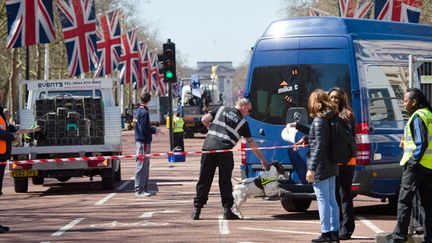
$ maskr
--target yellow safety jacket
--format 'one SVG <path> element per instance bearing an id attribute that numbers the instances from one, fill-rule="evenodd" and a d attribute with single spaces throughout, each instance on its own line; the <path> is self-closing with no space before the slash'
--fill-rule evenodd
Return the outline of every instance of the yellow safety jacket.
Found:
<path id="1" fill-rule="evenodd" d="M 407 163 L 413 154 L 413 152 L 416 148 L 411 131 L 410 125 L 414 116 L 418 115 L 426 125 L 428 132 L 428 145 L 419 163 L 423 166 L 429 169 L 432 169 L 432 113 L 427 108 L 417 109 L 409 119 L 405 127 L 404 132 L 404 153 L 399 165 L 403 165 Z"/>
<path id="2" fill-rule="evenodd" d="M 0 140 L 0 154 L 5 154 L 7 149 L 6 142 L 5 140 Z M 0 116 L 0 129 L 4 131 L 8 130 L 7 129 L 7 124 L 5 120 L 4 120 L 2 116 Z"/>
<path id="3" fill-rule="evenodd" d="M 182 118 L 178 117 L 174 117 L 173 122 L 174 122 L 174 126 L 173 133 L 184 132 L 183 128 L 184 124 L 184 122 Z"/>

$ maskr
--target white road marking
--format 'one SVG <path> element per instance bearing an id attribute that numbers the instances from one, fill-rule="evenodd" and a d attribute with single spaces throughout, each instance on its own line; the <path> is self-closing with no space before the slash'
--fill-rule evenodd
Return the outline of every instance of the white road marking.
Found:
<path id="1" fill-rule="evenodd" d="M 159 226 L 166 226 L 171 224 L 166 222 L 162 223 L 155 222 L 151 222 L 144 220 L 143 221 L 139 221 L 134 223 L 123 223 L 116 221 L 108 222 L 110 223 L 94 224 L 90 225 L 90 227 L 95 227 L 99 228 L 104 227 L 110 228 L 115 227 L 129 227 L 148 226 L 152 226 L 150 227 Z"/>
<path id="2" fill-rule="evenodd" d="M 172 210 L 164 210 L 162 211 L 157 211 L 149 212 L 145 212 L 140 216 L 138 217 L 141 218 L 150 218 L 152 217 L 154 213 L 176 213 L 180 211 Z"/>
<path id="3" fill-rule="evenodd" d="M 132 181 L 130 180 L 123 182 L 121 185 L 116 188 L 116 190 L 122 190 Z M 130 179 L 134 179 L 132 178 L 134 177 L 130 178 Z"/>
<path id="4" fill-rule="evenodd" d="M 93 205 L 98 206 L 102 205 L 117 194 L 118 193 L 111 193 L 109 194 L 102 199 L 97 202 Z"/>
<path id="5" fill-rule="evenodd" d="M 359 220 L 369 228 L 376 233 L 383 233 L 384 231 L 370 221 L 363 217 L 363 216 L 358 215 L 355 217 Z"/>
<path id="6" fill-rule="evenodd" d="M 244 217 L 245 221 L 247 219 L 259 219 L 274 220 L 278 220 L 273 217 L 274 216 L 268 215 L 249 215 Z M 302 220 L 304 221 L 298 220 L 286 220 L 289 222 L 305 224 L 320 224 L 320 222 L 314 221 L 308 221 Z"/>
<path id="7" fill-rule="evenodd" d="M 269 229 L 257 228 L 243 227 L 238 228 L 240 229 L 254 231 L 264 231 L 269 232 L 286 233 L 294 234 L 307 235 L 321 235 L 321 233 L 308 232 L 298 231 L 281 230 L 275 229 Z M 368 239 L 371 237 L 357 236 L 352 236 L 352 238 Z"/>
<path id="8" fill-rule="evenodd" d="M 182 185 L 196 185 L 197 182 L 189 182 L 179 181 L 177 182 L 157 182 L 157 185 L 162 186 L 166 186 L 173 185 L 171 186 Z"/>
<path id="9" fill-rule="evenodd" d="M 118 193 L 111 193 L 109 194 L 102 199 L 97 202 L 93 205 L 98 206 L 102 205 L 117 194 Z M 119 191 L 124 189 L 131 181 L 126 181 L 121 184 L 121 185 L 116 188 L 116 190 L 120 190 Z"/>
<path id="10" fill-rule="evenodd" d="M 75 219 L 68 224 L 59 229 L 59 230 L 51 235 L 52 236 L 59 236 L 63 235 L 66 231 L 72 228 L 80 222 L 86 218 L 77 218 Z"/>
<path id="11" fill-rule="evenodd" d="M 220 234 L 224 235 L 228 235 L 230 233 L 228 220 L 223 219 L 223 215 L 220 215 L 218 216 L 219 220 L 219 228 Z"/>

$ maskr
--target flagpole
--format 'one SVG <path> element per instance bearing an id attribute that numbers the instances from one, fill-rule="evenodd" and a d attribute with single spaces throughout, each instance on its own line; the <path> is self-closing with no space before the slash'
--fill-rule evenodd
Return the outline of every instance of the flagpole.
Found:
<path id="1" fill-rule="evenodd" d="M 121 114 L 125 114 L 124 101 L 124 86 L 122 83 L 120 86 L 120 100 Z"/>
<path id="2" fill-rule="evenodd" d="M 48 44 L 45 44 L 45 52 L 44 59 L 45 57 L 44 64 L 44 78 L 46 82 L 49 78 L 49 48 Z"/>

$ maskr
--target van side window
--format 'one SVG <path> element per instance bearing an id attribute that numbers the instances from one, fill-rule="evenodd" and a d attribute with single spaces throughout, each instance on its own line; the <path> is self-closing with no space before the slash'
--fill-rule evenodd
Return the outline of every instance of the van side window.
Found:
<path id="1" fill-rule="evenodd" d="M 348 65 L 344 64 L 303 64 L 299 65 L 292 65 L 274 66 L 258 67 L 254 69 L 252 79 L 250 90 L 250 99 L 254 108 L 249 117 L 269 124 L 281 125 L 285 124 L 288 109 L 295 107 L 301 107 L 307 110 L 308 98 L 310 93 L 317 88 L 328 90 L 333 87 L 337 86 L 347 91 L 347 95 L 351 96 L 351 83 Z"/>
<path id="2" fill-rule="evenodd" d="M 408 119 L 407 113 L 403 105 L 403 96 L 406 91 L 408 85 L 407 68 L 398 66 L 386 66 L 368 66 L 366 73 L 366 80 L 368 88 L 369 98 L 369 106 L 370 122 L 379 122 L 381 126 L 386 126 L 386 124 L 391 127 L 393 126 L 393 122 L 399 122 Z"/>

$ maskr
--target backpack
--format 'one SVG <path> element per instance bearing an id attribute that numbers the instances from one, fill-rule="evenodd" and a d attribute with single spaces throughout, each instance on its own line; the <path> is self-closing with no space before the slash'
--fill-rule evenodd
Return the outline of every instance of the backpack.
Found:
<path id="1" fill-rule="evenodd" d="M 351 158 L 356 156 L 356 146 L 354 138 L 353 130 L 351 125 L 343 119 L 337 115 L 335 115 L 329 120 L 330 126 L 330 151 L 329 156 L 331 161 L 335 163 L 341 163 L 345 165 L 351 160 Z"/>

